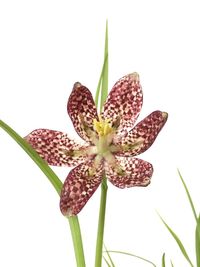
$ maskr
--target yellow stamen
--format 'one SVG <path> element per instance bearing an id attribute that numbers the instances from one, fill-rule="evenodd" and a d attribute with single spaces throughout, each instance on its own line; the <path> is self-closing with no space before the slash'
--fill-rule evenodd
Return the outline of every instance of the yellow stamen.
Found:
<path id="1" fill-rule="evenodd" d="M 95 118 L 93 121 L 93 126 L 94 130 L 98 133 L 99 136 L 105 136 L 114 131 L 113 130 L 113 129 L 110 123 L 110 119 L 107 119 L 103 120 L 100 115 L 99 117 L 99 121 L 98 122 Z"/>

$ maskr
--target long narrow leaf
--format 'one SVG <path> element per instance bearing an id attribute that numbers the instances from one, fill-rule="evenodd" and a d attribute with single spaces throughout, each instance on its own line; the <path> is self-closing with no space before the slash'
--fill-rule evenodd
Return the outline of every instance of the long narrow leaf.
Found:
<path id="1" fill-rule="evenodd" d="M 38 166 L 41 170 L 47 177 L 51 183 L 54 187 L 57 193 L 60 195 L 61 190 L 62 186 L 62 183 L 58 177 L 53 171 L 46 163 L 29 144 L 18 134 L 9 126 L 1 120 L 0 121 L 0 127 L 8 133 L 20 146 L 31 158 Z M 85 267 L 85 263 L 83 247 L 81 233 L 78 218 L 77 216 L 67 218 L 70 225 L 71 232 L 74 248 L 75 255 L 77 264 L 77 266 L 81 267 Z"/>
<path id="2" fill-rule="evenodd" d="M 99 97 L 102 85 L 102 79 L 105 69 L 105 65 L 107 64 L 108 54 L 107 54 L 104 59 L 104 61 L 101 72 L 99 79 L 98 84 L 96 91 L 95 98 L 95 103 L 98 110 Z"/>
<path id="3" fill-rule="evenodd" d="M 157 266 L 152 262 L 144 258 L 131 253 L 119 251 L 110 250 L 107 252 L 111 253 L 115 253 L 131 256 L 137 258 L 150 264 L 155 267 Z"/>
<path id="4" fill-rule="evenodd" d="M 104 103 L 105 103 L 108 93 L 108 22 L 106 22 L 106 26 L 105 41 L 104 60 L 105 59 L 106 59 L 105 62 L 104 69 L 102 77 L 102 82 L 101 91 L 102 89 L 101 95 L 100 110 L 101 112 Z"/>
<path id="5" fill-rule="evenodd" d="M 174 267 L 172 260 L 171 262 L 171 267 Z"/>
<path id="6" fill-rule="evenodd" d="M 198 221 L 196 227 L 195 235 L 196 251 L 196 255 L 197 267 L 200 267 L 200 217 L 199 215 Z"/>
<path id="7" fill-rule="evenodd" d="M 105 245 L 104 244 L 105 252 L 107 255 L 110 261 L 112 267 L 115 267 L 115 265 L 110 255 L 110 254 Z"/>
<path id="8" fill-rule="evenodd" d="M 195 267 L 194 266 L 191 261 L 186 251 L 186 250 L 183 245 L 181 241 L 177 235 L 175 233 L 168 225 L 160 215 L 158 214 L 163 223 L 171 234 L 177 243 L 183 255 L 184 256 L 191 266 L 191 267 Z"/>
<path id="9" fill-rule="evenodd" d="M 163 267 L 167 266 L 165 264 L 165 253 L 163 253 L 162 258 L 162 267 Z"/>
<path id="10" fill-rule="evenodd" d="M 190 204 L 193 214 L 197 223 L 198 220 L 197 214 L 195 210 L 195 209 L 191 196 L 184 180 L 179 170 L 178 169 L 178 173 L 180 178 L 185 190 Z"/>
<path id="11" fill-rule="evenodd" d="M 59 195 L 62 187 L 62 183 L 58 177 L 53 171 L 47 164 L 37 153 L 26 141 L 9 126 L 1 120 L 0 121 L 0 127 L 8 133 L 21 147 L 32 159 L 38 166 L 47 177 L 54 187 Z"/>
<path id="12" fill-rule="evenodd" d="M 112 267 L 106 258 L 103 256 L 103 258 L 106 263 L 108 267 Z"/>

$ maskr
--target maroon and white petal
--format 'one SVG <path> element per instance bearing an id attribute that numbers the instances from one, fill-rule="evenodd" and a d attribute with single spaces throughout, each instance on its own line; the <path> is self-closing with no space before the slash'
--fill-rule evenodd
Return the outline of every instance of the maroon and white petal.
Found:
<path id="1" fill-rule="evenodd" d="M 75 83 L 71 94 L 69 98 L 67 108 L 69 115 L 78 134 L 86 141 L 91 141 L 90 134 L 91 136 L 91 131 L 93 131 L 93 121 L 94 119 L 98 120 L 98 117 L 97 112 L 93 98 L 91 92 L 86 87 L 81 84 L 77 82 L 78 83 Z"/>
<path id="2" fill-rule="evenodd" d="M 110 166 L 109 164 L 105 164 L 106 176 L 112 184 L 118 187 L 123 189 L 124 188 L 136 186 L 147 186 L 150 182 L 150 178 L 152 177 L 153 171 L 153 166 L 149 163 L 143 160 L 137 158 L 129 157 L 116 157 L 116 161 L 117 165 L 115 166 Z"/>
<path id="3" fill-rule="evenodd" d="M 102 164 L 100 164 L 94 168 L 94 161 L 91 160 L 87 162 L 79 165 L 70 171 L 67 178 L 64 183 L 61 194 L 60 205 L 61 212 L 66 216 L 72 216 L 78 214 L 82 209 L 93 194 L 102 181 L 103 169 Z"/>
<path id="4" fill-rule="evenodd" d="M 109 94 L 106 102 L 103 108 L 102 117 L 110 119 L 113 123 L 118 128 L 117 133 L 121 134 L 125 133 L 132 128 L 140 112 L 142 105 L 143 99 L 142 90 L 139 79 L 139 75 L 137 73 L 133 73 L 123 77 L 119 80 L 116 83 L 112 89 Z"/>
<path id="5" fill-rule="evenodd" d="M 52 130 L 44 129 L 38 129 L 33 131 L 25 137 L 26 140 L 36 151 L 49 165 L 58 166 L 75 166 L 79 164 L 85 160 L 82 151 L 87 148 L 86 144 L 85 146 L 79 144 L 72 140 L 65 134 L 61 132 Z"/>
<path id="6" fill-rule="evenodd" d="M 124 135 L 115 147 L 118 147 L 120 151 L 116 152 L 117 155 L 124 156 L 135 156 L 147 150 L 153 143 L 167 120 L 168 114 L 165 112 L 158 111 L 154 111 L 144 119 L 140 122 L 130 131 L 128 133 L 125 137 Z"/>

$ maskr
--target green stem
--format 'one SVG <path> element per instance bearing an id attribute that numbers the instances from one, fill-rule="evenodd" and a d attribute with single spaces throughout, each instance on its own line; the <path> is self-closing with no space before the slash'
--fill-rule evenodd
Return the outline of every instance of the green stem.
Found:
<path id="1" fill-rule="evenodd" d="M 82 239 L 79 222 L 77 216 L 73 216 L 68 218 L 69 223 L 72 237 L 74 249 L 76 259 L 77 267 L 85 267 L 86 265 L 85 266 L 84 252 L 83 248 Z"/>
<path id="2" fill-rule="evenodd" d="M 105 177 L 101 185 L 101 196 L 100 203 L 99 218 L 97 235 L 96 248 L 96 254 L 95 263 L 95 267 L 101 267 L 102 263 L 102 259 L 103 243 L 104 228 L 105 222 L 106 201 L 107 197 L 107 181 Z"/>
<path id="3" fill-rule="evenodd" d="M 101 197 L 100 202 L 99 217 L 97 235 L 96 246 L 95 267 L 101 267 L 102 265 L 103 244 L 104 229 L 105 221 L 106 206 L 107 192 L 107 181 L 105 176 L 104 178 L 101 185 Z M 100 113 L 105 102 L 108 92 L 108 24 L 106 21 L 105 45 L 104 54 L 104 62 L 102 72 L 100 76 L 100 78 L 97 90 L 97 95 L 99 94 L 100 88 L 100 84 L 101 86 L 101 94 L 100 109 Z M 98 100 L 96 96 L 95 103 L 97 107 L 98 105 Z"/>
<path id="4" fill-rule="evenodd" d="M 38 166 L 41 170 L 47 177 L 55 189 L 58 194 L 60 195 L 61 190 L 62 186 L 62 183 L 58 177 L 53 171 L 46 163 L 36 152 L 28 143 L 9 126 L 1 120 L 0 121 L 0 127 L 12 137 L 21 147 L 31 158 Z M 80 228 L 78 218 L 77 216 L 72 216 L 74 217 L 69 217 L 68 219 L 70 226 L 73 243 L 75 255 L 76 259 L 77 267 L 85 267 L 84 251 L 83 250 L 82 240 Z"/>

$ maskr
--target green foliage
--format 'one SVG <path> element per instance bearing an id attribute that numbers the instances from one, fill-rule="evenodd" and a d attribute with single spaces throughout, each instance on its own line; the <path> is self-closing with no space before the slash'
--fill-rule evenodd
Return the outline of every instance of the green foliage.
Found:
<path id="1" fill-rule="evenodd" d="M 199 218 L 198 217 L 196 228 L 195 235 L 196 251 L 196 257 L 197 267 L 200 267 L 200 215 Z"/>
<path id="2" fill-rule="evenodd" d="M 101 112 L 104 103 L 105 103 L 108 93 L 108 22 L 106 22 L 106 26 L 105 41 L 104 58 L 105 66 L 104 64 L 102 79 L 101 95 L 100 110 Z"/>
<path id="3" fill-rule="evenodd" d="M 165 253 L 163 253 L 162 258 L 162 267 L 163 267 L 167 266 L 165 264 Z"/>
<path id="4" fill-rule="evenodd" d="M 137 258 L 152 265 L 152 266 L 156 267 L 156 265 L 152 262 L 151 261 L 144 258 L 140 256 L 138 256 L 134 254 L 126 252 L 120 251 L 109 250 L 108 252 L 111 253 L 115 253 L 131 256 Z"/>
<path id="5" fill-rule="evenodd" d="M 109 260 L 111 265 L 109 266 L 114 267 L 115 267 L 115 265 L 110 255 L 110 254 L 105 245 L 104 244 L 105 252 Z M 105 261 L 105 256 L 104 259 Z"/>
<path id="6" fill-rule="evenodd" d="M 190 263 L 191 267 L 195 267 L 194 266 L 191 261 L 189 257 L 183 244 L 180 239 L 177 235 L 169 226 L 159 214 L 161 220 L 175 240 L 177 244 L 179 247 L 179 248 L 183 255 L 189 263 Z"/>
<path id="7" fill-rule="evenodd" d="M 103 258 L 106 263 L 108 267 L 112 267 L 109 262 L 106 258 L 106 257 L 103 256 Z"/>
<path id="8" fill-rule="evenodd" d="M 1 120 L 0 121 L 0 127 L 10 135 L 20 146 L 30 157 L 47 177 L 55 189 L 59 196 L 62 188 L 62 183 L 58 177 L 53 171 L 47 164 L 27 142 L 17 133 L 9 126 Z M 85 267 L 85 262 L 83 249 L 81 233 L 78 218 L 77 216 L 72 216 L 74 217 L 69 217 L 68 219 L 70 226 L 73 243 L 74 244 L 74 248 L 77 264 L 78 267 Z"/>
<path id="9" fill-rule="evenodd" d="M 200 267 L 200 215 L 198 218 L 196 212 L 195 207 L 193 203 L 192 198 L 189 191 L 187 186 L 179 170 L 178 169 L 178 174 L 181 181 L 185 190 L 190 206 L 196 222 L 195 237 L 196 256 L 197 267 Z M 194 266 L 189 257 L 184 246 L 183 245 L 180 239 L 177 235 L 169 226 L 163 219 L 160 215 L 159 215 L 162 221 L 168 230 L 175 240 L 178 245 L 180 250 L 185 258 L 187 260 L 191 267 L 195 267 Z M 171 266 L 173 267 L 173 263 L 171 261 Z"/>
<path id="10" fill-rule="evenodd" d="M 10 135 L 20 146 L 30 157 L 38 166 L 41 170 L 46 176 L 54 187 L 57 193 L 60 194 L 62 186 L 62 183 L 58 177 L 53 171 L 47 164 L 38 154 L 26 141 L 9 126 L 1 120 L 0 121 L 0 127 Z"/>
<path id="11" fill-rule="evenodd" d="M 191 196 L 184 180 L 179 170 L 178 169 L 178 173 L 182 183 L 186 192 L 188 199 L 189 202 L 194 216 L 196 221 L 198 221 L 197 213 L 196 213 L 195 209 Z"/>

